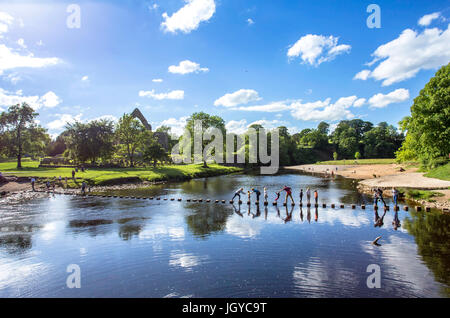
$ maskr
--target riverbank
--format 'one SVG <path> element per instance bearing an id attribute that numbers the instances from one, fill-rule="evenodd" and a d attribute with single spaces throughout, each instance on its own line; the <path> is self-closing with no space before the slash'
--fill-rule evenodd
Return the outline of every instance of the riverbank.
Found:
<path id="1" fill-rule="evenodd" d="M 418 168 L 413 166 L 392 163 L 390 164 L 355 164 L 351 165 L 335 164 L 337 165 L 327 164 L 319 165 L 315 164 L 285 167 L 285 169 L 310 173 L 314 174 L 318 174 L 324 177 L 331 177 L 332 173 L 339 176 L 358 180 L 358 190 L 363 193 L 372 194 L 372 188 L 379 188 L 386 190 L 383 194 L 386 196 L 391 196 L 391 189 L 394 187 L 398 189 L 410 189 L 431 190 L 443 194 L 431 197 L 428 201 L 421 199 L 410 198 L 417 203 L 439 209 L 450 209 L 450 181 L 427 177 L 427 173 L 418 172 Z"/>
<path id="2" fill-rule="evenodd" d="M 182 165 L 171 165 L 159 167 L 143 168 L 99 169 L 89 169 L 83 172 L 76 173 L 73 180 L 71 176 L 72 172 L 72 168 L 40 168 L 36 166 L 28 166 L 21 170 L 14 170 L 14 168 L 2 169 L 2 164 L 0 164 L 0 169 L 7 182 L 0 184 L 0 194 L 3 193 L 2 197 L 6 197 L 16 193 L 27 193 L 31 192 L 31 188 L 30 179 L 35 177 L 36 181 L 35 189 L 40 190 L 46 190 L 46 181 L 55 181 L 55 190 L 62 192 L 79 192 L 82 182 L 86 182 L 91 191 L 102 191 L 122 189 L 129 189 L 149 186 L 160 183 L 185 181 L 197 178 L 211 177 L 242 172 L 242 168 L 227 166 L 223 166 L 216 164 L 210 164 L 205 169 L 202 164 Z M 62 181 L 58 181 L 61 175 Z M 67 177 L 67 184 L 65 180 Z"/>

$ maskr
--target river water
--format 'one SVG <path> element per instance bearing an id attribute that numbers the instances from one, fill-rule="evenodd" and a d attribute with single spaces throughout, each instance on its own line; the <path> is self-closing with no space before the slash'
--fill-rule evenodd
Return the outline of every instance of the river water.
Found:
<path id="1" fill-rule="evenodd" d="M 450 216 L 436 212 L 399 211 L 397 215 L 400 224 L 394 228 L 395 213 L 392 208 L 383 216 L 383 208 L 376 215 L 369 198 L 356 192 L 354 182 L 344 179 L 331 180 L 310 175 L 287 173 L 275 176 L 231 175 L 156 186 L 146 189 L 115 191 L 115 195 L 160 196 L 161 200 L 147 200 L 92 197 L 53 196 L 1 207 L 0 220 L 0 297 L 449 297 L 450 290 Z M 247 205 L 245 196 L 241 206 L 228 202 L 237 188 L 269 188 L 269 203 L 274 199 L 274 192 L 285 185 L 292 186 L 297 204 L 299 187 L 319 190 L 319 208 L 272 206 Z M 67 271 L 69 264 L 76 264 L 80 270 L 80 288 L 68 288 L 66 282 L 72 273 Z M 379 272 L 380 288 L 370 288 L 368 284 Z M 351 209 L 350 204 L 368 203 L 367 209 Z M 330 208 L 331 203 L 344 203 L 346 208 Z M 378 236 L 382 237 L 378 246 L 371 243 Z M 162 198 L 183 198 L 182 202 L 166 200 Z M 205 202 L 186 202 L 186 199 L 200 199 Z M 227 199 L 226 204 L 213 202 L 217 199 Z M 381 226 L 374 226 L 376 219 L 382 220 Z M 328 203 L 327 208 L 322 208 L 322 202 Z M 373 273 L 373 265 L 380 270 Z"/>

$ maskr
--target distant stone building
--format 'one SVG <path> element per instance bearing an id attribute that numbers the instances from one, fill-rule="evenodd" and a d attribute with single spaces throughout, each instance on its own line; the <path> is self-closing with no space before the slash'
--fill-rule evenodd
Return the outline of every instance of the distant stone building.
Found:
<path id="1" fill-rule="evenodd" d="M 163 132 L 154 132 L 153 134 L 164 149 L 167 151 L 169 150 L 169 137 L 167 133 Z M 138 108 L 135 108 L 131 115 L 135 118 L 139 119 L 144 126 L 147 130 L 152 131 L 152 127 L 151 126 Z"/>

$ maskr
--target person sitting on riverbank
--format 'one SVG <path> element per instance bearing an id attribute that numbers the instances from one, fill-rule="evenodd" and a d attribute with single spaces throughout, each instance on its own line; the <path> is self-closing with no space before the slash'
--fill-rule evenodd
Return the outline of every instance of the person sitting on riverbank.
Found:
<path id="1" fill-rule="evenodd" d="M 256 201 L 259 202 L 259 198 L 261 194 L 262 193 L 258 190 L 254 188 L 252 188 L 251 191 L 251 193 L 255 193 L 257 198 Z"/>
<path id="2" fill-rule="evenodd" d="M 286 192 L 285 202 L 283 202 L 287 204 L 288 198 L 290 198 L 293 204 L 295 203 L 293 198 L 292 195 L 292 189 L 289 187 L 285 185 L 282 190 Z"/>
<path id="3" fill-rule="evenodd" d="M 72 179 L 75 180 L 75 170 L 72 170 Z"/>
<path id="4" fill-rule="evenodd" d="M 234 195 L 232 199 L 232 202 L 237 195 L 238 197 L 240 202 L 241 199 L 240 194 L 244 194 L 244 190 L 245 189 L 241 188 L 237 190 Z"/>
<path id="5" fill-rule="evenodd" d="M 47 181 L 46 183 L 46 187 L 49 192 L 50 186 L 50 181 Z"/>

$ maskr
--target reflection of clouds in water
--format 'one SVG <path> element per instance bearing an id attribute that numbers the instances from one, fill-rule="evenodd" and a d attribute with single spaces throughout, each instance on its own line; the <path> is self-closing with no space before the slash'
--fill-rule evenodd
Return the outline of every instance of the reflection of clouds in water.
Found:
<path id="1" fill-rule="evenodd" d="M 167 237 L 173 240 L 183 240 L 185 236 L 185 231 L 183 227 L 171 227 L 164 225 L 156 225 L 147 227 L 139 233 L 139 239 L 146 240 L 153 239 L 151 240 L 156 240 L 160 238 Z"/>
<path id="2" fill-rule="evenodd" d="M 368 254 L 375 255 L 381 254 L 382 260 L 384 264 L 380 264 L 382 278 L 384 270 L 389 272 L 389 277 L 394 277 L 389 282 L 395 290 L 397 294 L 401 294 L 408 297 L 439 297 L 439 293 L 436 287 L 440 284 L 434 281 L 433 275 L 418 255 L 416 244 L 397 236 L 391 235 L 388 239 L 389 243 L 384 243 L 380 241 L 382 245 L 378 247 L 372 245 L 368 242 L 362 242 L 362 247 Z M 383 279 L 381 288 L 383 288 Z"/>
<path id="3" fill-rule="evenodd" d="M 169 265 L 175 267 L 181 267 L 187 270 L 188 271 L 192 271 L 192 268 L 199 265 L 204 261 L 208 259 L 208 256 L 197 256 L 191 253 L 186 253 L 176 250 L 178 251 L 172 251 L 170 255 L 170 258 Z"/>
<path id="4" fill-rule="evenodd" d="M 177 292 L 174 292 L 170 293 L 162 297 L 163 298 L 192 298 L 193 296 L 192 294 L 188 295 L 180 296 Z"/>
<path id="5" fill-rule="evenodd" d="M 327 297 L 353 295 L 359 283 L 359 279 L 355 273 L 342 267 L 344 266 L 338 262 L 334 261 L 330 263 L 326 260 L 316 257 L 312 257 L 307 262 L 294 267 L 293 278 L 293 282 L 296 290 L 295 293 L 303 297 Z"/>
<path id="6" fill-rule="evenodd" d="M 246 216 L 242 218 L 236 215 L 229 219 L 226 225 L 226 229 L 225 229 L 227 233 L 242 238 L 253 238 L 257 236 L 260 232 L 263 226 L 263 225 L 259 219 L 252 219 L 250 215 L 250 217 Z"/>
<path id="7" fill-rule="evenodd" d="M 338 222 L 346 226 L 359 227 L 363 225 L 369 224 L 370 222 L 368 215 L 360 212 L 344 209 L 346 210 L 327 210 L 319 211 L 319 215 L 318 220 L 319 223 L 328 223 L 332 225 L 336 222 Z M 314 213 L 314 210 L 311 210 L 311 213 Z"/>
<path id="8" fill-rule="evenodd" d="M 87 249 L 82 247 L 81 249 L 80 247 L 80 256 L 86 256 L 88 252 L 87 253 Z"/>
<path id="9" fill-rule="evenodd" d="M 42 263 L 26 264 L 21 264 L 18 262 L 11 263 L 0 263 L 0 290 L 6 288 L 11 288 L 19 292 L 23 288 L 27 288 L 32 285 L 39 284 L 39 280 L 41 276 L 46 269 L 46 265 Z M 14 297 L 14 295 L 7 295 L 10 297 Z M 18 295 L 23 296 L 23 293 Z"/>
<path id="10" fill-rule="evenodd" d="M 58 227 L 58 223 L 62 224 L 61 223 L 62 222 L 52 222 L 44 225 L 40 231 L 40 238 L 45 239 L 43 240 L 49 241 L 53 239 L 59 234 L 57 232 L 59 227 L 61 229 L 64 229 L 64 224 L 61 225 L 63 225 L 62 227 L 60 226 Z"/>

